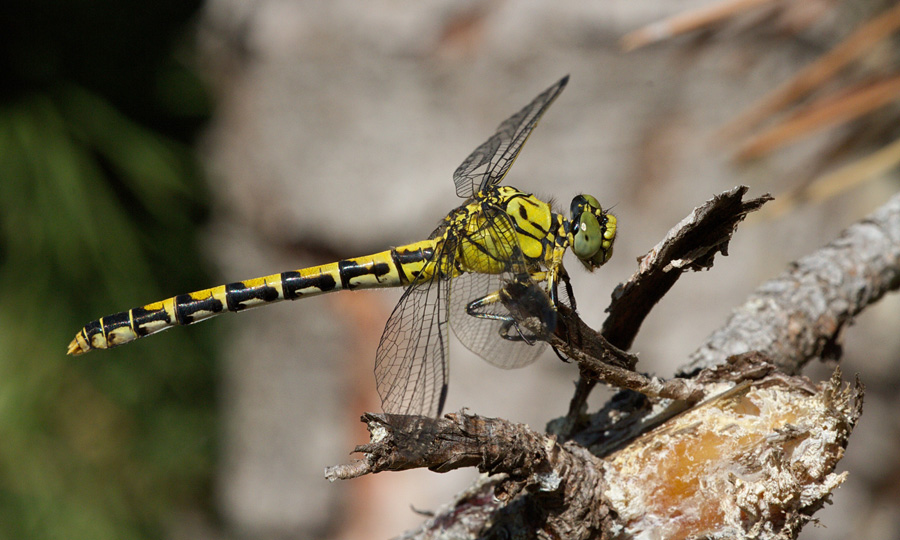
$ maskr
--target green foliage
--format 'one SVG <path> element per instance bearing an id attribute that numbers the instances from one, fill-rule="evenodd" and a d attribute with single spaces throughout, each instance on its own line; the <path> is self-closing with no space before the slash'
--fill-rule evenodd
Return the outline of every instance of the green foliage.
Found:
<path id="1" fill-rule="evenodd" d="M 8 34 L 0 65 L 17 78 L 0 97 L 0 524 L 0 539 L 129 539 L 162 537 L 165 525 L 185 510 L 206 504 L 214 439 L 212 341 L 208 330 L 178 332 L 121 349 L 75 358 L 65 356 L 66 345 L 81 325 L 92 319 L 209 283 L 198 257 L 196 233 L 205 214 L 202 178 L 190 144 L 208 109 L 202 85 L 191 71 L 173 60 L 172 36 L 191 12 L 184 9 L 166 11 L 164 2 L 144 26 L 134 10 L 151 8 L 124 3 L 112 11 L 120 16 L 133 16 L 131 36 L 92 26 L 89 14 Z M 79 32 L 95 53 L 106 36 L 109 56 L 67 49 Z M 17 9 L 51 12 L 64 4 L 38 3 Z M 36 14 L 17 13 L 16 24 L 39 23 Z M 102 8 L 79 7 L 108 18 Z M 123 68 L 132 46 L 133 61 Z"/>

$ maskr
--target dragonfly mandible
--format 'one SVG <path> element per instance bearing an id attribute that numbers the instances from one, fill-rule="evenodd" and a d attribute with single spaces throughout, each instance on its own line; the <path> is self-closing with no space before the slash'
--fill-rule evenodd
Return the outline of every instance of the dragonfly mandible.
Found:
<path id="1" fill-rule="evenodd" d="M 448 214 L 428 239 L 369 255 L 223 285 L 174 297 L 94 320 L 83 327 L 68 346 L 68 354 L 76 355 L 121 345 L 177 325 L 191 324 L 228 311 L 234 311 L 341 290 L 393 287 L 407 287 L 387 322 L 377 350 L 375 367 L 376 383 L 385 412 L 437 416 L 442 411 L 447 394 L 449 325 L 464 345 L 490 363 L 506 369 L 525 366 L 537 359 L 543 345 L 524 332 L 501 300 L 504 284 L 517 283 L 540 293 L 529 295 L 532 313 L 552 332 L 559 298 L 558 287 L 562 280 L 568 290 L 568 278 L 561 259 L 569 247 L 588 270 L 593 270 L 610 260 L 618 221 L 591 195 L 577 195 L 571 202 L 569 219 L 554 211 L 546 201 L 512 187 L 499 185 L 542 115 L 567 85 L 567 75 L 499 125 L 495 133 L 467 157 L 453 175 L 457 195 L 466 201 Z"/>

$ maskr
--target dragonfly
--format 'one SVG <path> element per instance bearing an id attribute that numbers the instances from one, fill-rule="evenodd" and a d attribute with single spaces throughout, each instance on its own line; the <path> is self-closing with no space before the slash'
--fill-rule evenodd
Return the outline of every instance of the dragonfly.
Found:
<path id="1" fill-rule="evenodd" d="M 513 187 L 500 185 L 535 126 L 569 81 L 566 75 L 497 127 L 496 132 L 472 152 L 454 172 L 456 194 L 465 201 L 449 213 L 427 239 L 369 255 L 227 284 L 170 298 L 97 319 L 84 326 L 70 343 L 67 354 L 76 355 L 121 345 L 175 326 L 192 324 L 227 311 L 238 312 L 253 307 L 343 290 L 395 287 L 406 288 L 388 320 L 376 352 L 375 371 L 376 385 L 385 413 L 439 416 L 447 399 L 449 326 L 467 348 L 498 368 L 520 368 L 535 361 L 543 349 L 539 336 L 525 331 L 519 323 L 523 314 L 510 312 L 510 301 L 527 301 L 526 316 L 534 316 L 542 328 L 553 332 L 558 303 L 574 301 L 562 257 L 569 248 L 590 272 L 606 263 L 612 255 L 617 225 L 616 217 L 603 209 L 595 196 L 580 194 L 572 199 L 568 219 L 536 196 Z M 507 294 L 513 284 L 518 293 Z"/>

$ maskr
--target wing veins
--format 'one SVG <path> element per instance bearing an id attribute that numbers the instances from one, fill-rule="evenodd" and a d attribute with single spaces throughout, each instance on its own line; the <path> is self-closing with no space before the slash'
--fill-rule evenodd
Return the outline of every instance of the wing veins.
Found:
<path id="1" fill-rule="evenodd" d="M 473 151 L 453 173 L 457 196 L 464 198 L 472 197 L 479 191 L 501 182 L 518 155 L 522 147 L 546 110 L 553 102 L 568 82 L 568 74 L 542 93 L 517 113 L 502 122 L 492 136 Z"/>

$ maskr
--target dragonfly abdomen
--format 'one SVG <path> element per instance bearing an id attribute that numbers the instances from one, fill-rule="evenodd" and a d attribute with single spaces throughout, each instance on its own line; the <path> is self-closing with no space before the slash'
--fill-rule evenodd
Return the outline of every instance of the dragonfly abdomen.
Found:
<path id="1" fill-rule="evenodd" d="M 192 324 L 227 311 L 235 312 L 284 300 L 291 300 L 346 289 L 361 289 L 405 286 L 425 272 L 427 278 L 434 269 L 430 262 L 436 246 L 436 240 L 428 240 L 374 254 L 233 283 L 177 296 L 98 319 L 84 326 L 69 345 L 68 353 L 76 355 L 95 349 L 105 349 L 121 345 L 175 326 Z"/>

